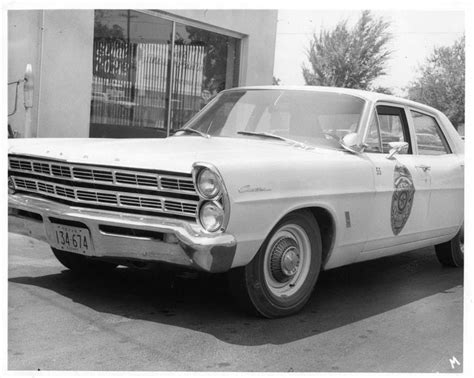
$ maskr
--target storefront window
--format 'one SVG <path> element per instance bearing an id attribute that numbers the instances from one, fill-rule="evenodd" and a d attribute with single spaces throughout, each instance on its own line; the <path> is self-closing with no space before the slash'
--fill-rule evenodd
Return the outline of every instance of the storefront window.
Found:
<path id="1" fill-rule="evenodd" d="M 237 85 L 238 60 L 238 39 L 211 32 L 194 27 L 176 23 L 174 58 L 174 77 L 171 106 L 171 128 L 176 129 L 181 127 L 216 94 L 226 88 L 230 88 Z"/>
<path id="2" fill-rule="evenodd" d="M 127 136 L 131 134 L 127 127 L 151 127 L 164 130 L 167 108 L 166 97 L 172 28 L 172 22 L 134 11 L 124 10 L 95 10 L 95 17 L 92 96 L 91 101 L 91 136 Z"/>
<path id="3" fill-rule="evenodd" d="M 91 137 L 127 137 L 166 136 L 174 129 L 182 127 L 213 95 L 222 90 L 237 85 L 239 40 L 234 38 L 189 26 L 148 14 L 129 10 L 95 10 L 92 98 L 91 102 Z M 173 26 L 176 33 L 173 39 Z"/>

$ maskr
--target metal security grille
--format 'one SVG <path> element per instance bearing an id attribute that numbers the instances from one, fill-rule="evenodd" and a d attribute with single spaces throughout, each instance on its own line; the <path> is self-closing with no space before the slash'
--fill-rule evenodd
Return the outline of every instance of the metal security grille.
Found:
<path id="1" fill-rule="evenodd" d="M 195 218 L 199 200 L 191 177 L 181 176 L 177 174 L 165 174 L 104 167 L 83 165 L 41 160 L 30 158 L 14 156 L 9 156 L 9 174 L 12 179 L 16 189 L 62 200 L 72 201 L 76 204 L 100 205 L 110 207 L 119 211 L 139 210 L 161 214 L 176 215 Z"/>
<path id="2" fill-rule="evenodd" d="M 126 43 L 122 41 L 98 40 L 94 42 L 94 63 L 91 123 L 165 128 L 166 103 L 169 59 L 171 48 L 168 43 Z M 201 108 L 204 59 L 206 54 L 203 46 L 195 46 L 181 45 L 174 48 L 174 58 L 176 62 L 173 72 L 174 76 L 174 113 L 179 112 L 180 124 L 174 127 L 178 128 Z"/>

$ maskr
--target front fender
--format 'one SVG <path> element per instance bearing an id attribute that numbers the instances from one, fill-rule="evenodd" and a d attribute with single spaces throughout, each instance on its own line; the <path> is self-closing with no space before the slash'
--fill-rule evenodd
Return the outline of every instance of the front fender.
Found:
<path id="1" fill-rule="evenodd" d="M 373 166 L 365 159 L 359 156 L 343 152 L 329 156 L 312 155 L 309 151 L 304 159 L 281 161 L 274 164 L 261 164 L 257 162 L 251 167 L 234 167 L 230 169 L 221 168 L 221 172 L 228 188 L 231 205 L 231 213 L 227 230 L 236 237 L 237 247 L 232 267 L 247 265 L 253 258 L 270 232 L 285 215 L 299 209 L 319 207 L 328 211 L 333 219 L 336 233 L 330 259 L 332 261 L 337 251 L 337 264 L 342 265 L 356 260 L 367 238 L 367 232 L 365 218 L 374 194 Z M 346 212 L 352 219 L 352 224 L 346 224 Z M 338 254 L 341 246 L 343 251 L 348 253 Z"/>

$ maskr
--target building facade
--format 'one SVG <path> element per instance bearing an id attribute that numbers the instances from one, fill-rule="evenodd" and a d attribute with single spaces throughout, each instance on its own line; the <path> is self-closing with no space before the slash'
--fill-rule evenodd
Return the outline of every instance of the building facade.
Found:
<path id="1" fill-rule="evenodd" d="M 22 136 L 25 132 L 25 118 L 31 118 L 31 133 L 33 137 L 164 137 L 183 126 L 185 122 L 205 105 L 213 95 L 224 89 L 244 85 L 272 84 L 277 16 L 277 11 L 269 10 L 13 10 L 8 12 L 9 34 L 8 80 L 12 82 L 24 79 L 26 64 L 31 64 L 33 71 L 33 105 L 27 114 L 23 105 L 24 91 L 21 82 L 18 88 L 18 105 L 15 114 L 9 116 L 9 125 Z M 14 104 L 15 85 L 9 85 L 9 115 Z"/>

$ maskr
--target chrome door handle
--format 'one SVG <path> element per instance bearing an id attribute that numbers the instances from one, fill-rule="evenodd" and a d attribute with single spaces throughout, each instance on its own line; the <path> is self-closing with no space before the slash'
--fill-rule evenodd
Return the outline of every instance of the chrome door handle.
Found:
<path id="1" fill-rule="evenodd" d="M 423 165 L 416 165 L 415 168 L 417 168 L 421 169 L 425 172 L 429 171 L 431 168 L 431 166 Z"/>

